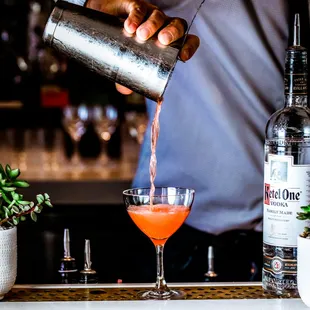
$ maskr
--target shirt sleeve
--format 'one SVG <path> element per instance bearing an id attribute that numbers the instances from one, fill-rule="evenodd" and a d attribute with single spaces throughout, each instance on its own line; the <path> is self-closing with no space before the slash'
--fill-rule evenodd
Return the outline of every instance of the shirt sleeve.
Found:
<path id="1" fill-rule="evenodd" d="M 146 0 L 149 2 L 157 6 L 161 9 L 168 9 L 176 7 L 179 4 L 181 0 Z"/>
<path id="2" fill-rule="evenodd" d="M 67 2 L 78 5 L 83 6 L 84 6 L 87 0 L 66 0 Z"/>

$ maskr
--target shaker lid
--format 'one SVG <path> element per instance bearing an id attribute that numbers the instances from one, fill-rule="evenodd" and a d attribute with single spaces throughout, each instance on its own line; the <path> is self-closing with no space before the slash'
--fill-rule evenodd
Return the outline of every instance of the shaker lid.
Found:
<path id="1" fill-rule="evenodd" d="M 43 41 L 49 45 L 50 45 L 51 47 L 54 36 L 55 31 L 59 21 L 60 21 L 61 17 L 63 13 L 63 9 L 56 6 L 55 6 L 46 24 L 43 35 Z"/>

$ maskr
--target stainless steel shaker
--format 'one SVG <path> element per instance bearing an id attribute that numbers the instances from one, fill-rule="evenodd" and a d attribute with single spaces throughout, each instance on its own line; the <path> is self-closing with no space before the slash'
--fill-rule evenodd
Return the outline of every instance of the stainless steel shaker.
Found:
<path id="1" fill-rule="evenodd" d="M 43 40 L 53 48 L 62 53 L 77 60 L 89 68 L 112 81 L 129 88 L 138 93 L 155 101 L 159 100 L 163 95 L 177 61 L 181 44 L 177 44 L 166 46 L 161 45 L 157 39 L 151 39 L 145 42 L 140 42 L 135 35 L 130 35 L 126 33 L 123 26 L 124 20 L 117 17 L 62 1 L 58 1 L 49 18 L 44 31 Z"/>

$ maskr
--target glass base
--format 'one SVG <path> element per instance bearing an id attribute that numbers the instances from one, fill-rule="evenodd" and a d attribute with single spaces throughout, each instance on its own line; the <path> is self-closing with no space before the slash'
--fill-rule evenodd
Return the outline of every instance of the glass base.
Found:
<path id="1" fill-rule="evenodd" d="M 162 291 L 155 289 L 148 291 L 144 291 L 138 294 L 141 299 L 148 300 L 174 300 L 183 299 L 186 297 L 186 293 L 182 291 L 178 290 L 172 290 Z"/>

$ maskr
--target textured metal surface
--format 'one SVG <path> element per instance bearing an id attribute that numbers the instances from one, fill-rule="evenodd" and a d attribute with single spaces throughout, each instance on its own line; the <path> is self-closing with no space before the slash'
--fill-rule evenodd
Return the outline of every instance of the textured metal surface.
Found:
<path id="1" fill-rule="evenodd" d="M 31 302 L 36 301 L 40 302 L 49 301 L 105 301 L 128 300 L 138 300 L 138 293 L 147 289 L 142 287 L 115 287 L 113 288 L 71 288 L 39 289 L 15 288 L 5 297 L 4 301 L 13 302 Z M 261 286 L 210 286 L 204 287 L 200 286 L 194 287 L 186 287 L 177 288 L 184 290 L 187 294 L 186 299 L 192 300 L 197 299 L 203 300 L 212 299 L 269 299 L 278 298 L 278 297 L 264 293 Z"/>
<path id="2" fill-rule="evenodd" d="M 145 42 L 139 42 L 137 38 L 125 33 L 123 27 L 123 20 L 100 12 L 71 4 L 66 2 L 58 1 L 47 22 L 44 33 L 43 38 L 46 43 L 63 54 L 75 59 L 90 69 L 104 76 L 112 81 L 125 86 L 155 101 L 162 97 L 177 60 L 180 44 L 165 46 L 161 45 L 158 40 L 149 40 Z"/>

